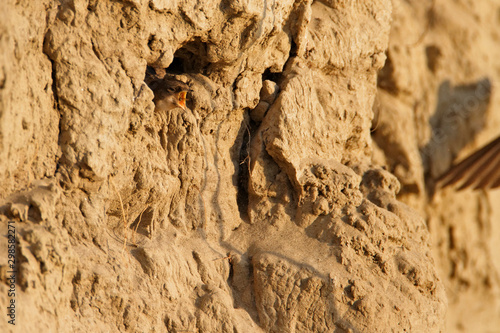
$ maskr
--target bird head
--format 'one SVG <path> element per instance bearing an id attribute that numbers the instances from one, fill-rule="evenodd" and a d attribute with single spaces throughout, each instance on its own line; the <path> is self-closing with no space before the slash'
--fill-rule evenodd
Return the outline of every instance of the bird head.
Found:
<path id="1" fill-rule="evenodd" d="M 183 82 L 176 79 L 166 77 L 166 78 L 152 82 L 149 84 L 154 94 L 154 101 L 155 105 L 158 110 L 168 111 L 178 107 L 183 108 L 181 109 L 186 110 L 186 98 L 187 94 L 190 90 L 188 85 Z"/>

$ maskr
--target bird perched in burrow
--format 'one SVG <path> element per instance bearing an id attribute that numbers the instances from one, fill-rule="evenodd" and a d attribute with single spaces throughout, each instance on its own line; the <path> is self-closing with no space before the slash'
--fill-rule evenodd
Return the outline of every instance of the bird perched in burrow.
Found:
<path id="1" fill-rule="evenodd" d="M 451 167 L 451 168 L 438 178 L 437 183 L 438 187 L 442 188 L 451 185 L 457 185 L 459 190 L 468 188 L 477 189 L 492 189 L 500 187 L 500 136 L 486 145 Z"/>
<path id="2" fill-rule="evenodd" d="M 190 90 L 189 86 L 185 83 L 167 75 L 163 71 L 163 74 L 158 74 L 159 70 L 157 68 L 153 74 L 148 68 L 145 81 L 147 85 L 151 88 L 154 94 L 154 98 L 153 101 L 158 111 L 168 111 L 179 107 L 186 110 L 186 98 L 187 94 Z"/>

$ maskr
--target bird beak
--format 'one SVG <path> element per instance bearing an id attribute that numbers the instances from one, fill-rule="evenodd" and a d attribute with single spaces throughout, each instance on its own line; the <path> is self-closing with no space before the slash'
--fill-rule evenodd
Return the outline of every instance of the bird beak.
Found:
<path id="1" fill-rule="evenodd" d="M 182 109 L 186 110 L 186 96 L 187 92 L 183 91 L 178 94 L 178 103 L 177 103 Z"/>

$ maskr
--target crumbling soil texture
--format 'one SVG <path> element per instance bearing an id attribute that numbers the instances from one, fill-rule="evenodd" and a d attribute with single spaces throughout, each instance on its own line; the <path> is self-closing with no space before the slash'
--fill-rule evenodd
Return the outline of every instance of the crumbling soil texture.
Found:
<path id="1" fill-rule="evenodd" d="M 436 190 L 433 180 L 455 160 L 498 134 L 500 115 L 491 111 L 500 101 L 494 85 L 500 75 L 500 6 L 494 1 L 285 0 L 281 1 L 60 0 L 20 1 L 2 0 L 0 7 L 0 227 L 3 236 L 14 226 L 16 235 L 15 296 L 9 296 L 8 236 L 1 239 L 0 332 L 489 332 L 500 324 L 498 258 L 500 234 L 498 192 Z M 187 109 L 155 110 L 153 91 L 145 82 L 147 67 L 161 69 L 190 86 Z M 15 299 L 15 327 L 9 323 L 6 308 Z"/>

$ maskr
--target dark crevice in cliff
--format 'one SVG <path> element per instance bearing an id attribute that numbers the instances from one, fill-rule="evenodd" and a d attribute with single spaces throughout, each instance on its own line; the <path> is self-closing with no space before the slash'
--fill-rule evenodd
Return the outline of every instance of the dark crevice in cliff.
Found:
<path id="1" fill-rule="evenodd" d="M 63 116 L 60 109 L 60 100 L 57 87 L 57 77 L 56 62 L 52 58 L 52 51 L 49 44 L 49 37 L 50 31 L 44 36 L 43 47 L 43 52 L 47 57 L 51 64 L 51 80 L 52 80 L 50 89 L 52 93 L 53 99 L 53 108 L 59 114 L 58 133 L 59 141 L 61 140 L 62 126 L 62 118 Z M 61 156 L 58 161 L 56 165 L 55 174 L 59 173 L 61 165 L 61 162 L 64 157 L 65 156 Z"/>
<path id="2" fill-rule="evenodd" d="M 174 58 L 172 62 L 166 70 L 168 73 L 175 74 L 180 74 L 184 73 L 186 66 L 184 59 L 184 58 L 174 56 Z"/>
<path id="3" fill-rule="evenodd" d="M 283 75 L 283 73 L 281 72 L 272 72 L 270 68 L 267 68 L 264 72 L 262 76 L 262 81 L 269 80 L 275 82 L 279 84 L 281 82 Z"/>
<path id="4" fill-rule="evenodd" d="M 243 129 L 241 146 L 239 152 L 237 186 L 237 203 L 240 216 L 244 221 L 248 221 L 249 218 L 248 213 L 249 198 L 248 191 L 250 172 L 250 145 L 252 137 L 255 133 L 259 125 L 253 121 L 248 117 L 242 126 Z"/>
<path id="5" fill-rule="evenodd" d="M 170 72 L 170 69 L 179 73 L 205 73 L 211 64 L 208 60 L 207 49 L 206 43 L 205 43 L 198 39 L 194 39 L 186 44 L 175 52 L 174 59 L 166 72 Z"/>

